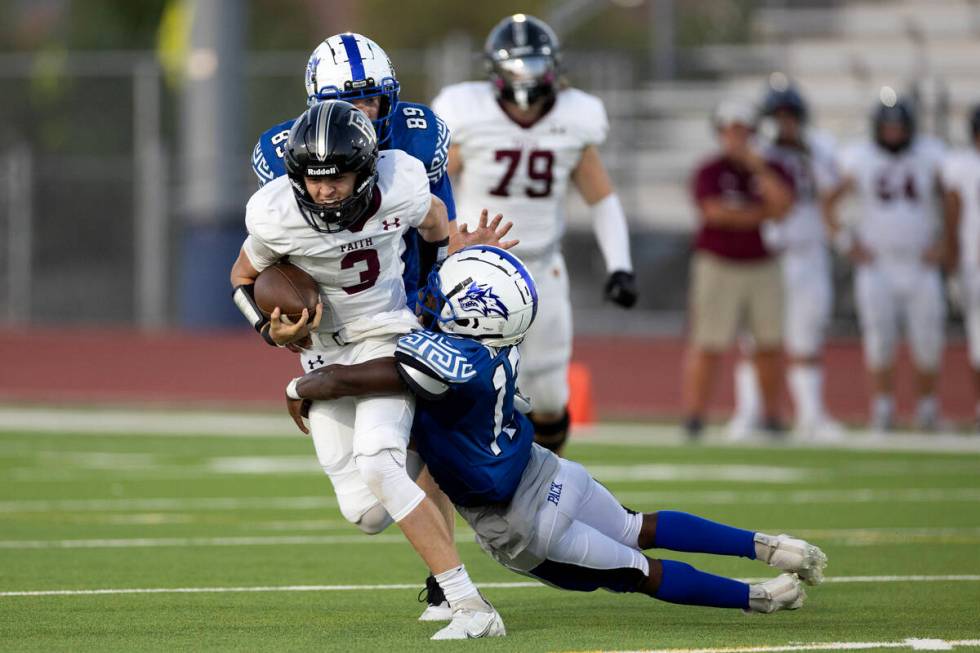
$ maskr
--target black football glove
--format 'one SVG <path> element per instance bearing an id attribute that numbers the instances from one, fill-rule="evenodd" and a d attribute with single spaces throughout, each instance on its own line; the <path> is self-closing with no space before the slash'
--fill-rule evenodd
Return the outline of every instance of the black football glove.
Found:
<path id="1" fill-rule="evenodd" d="M 607 299 L 624 308 L 630 308 L 634 306 L 638 297 L 635 275 L 631 272 L 618 270 L 611 273 L 605 286 L 604 292 Z"/>

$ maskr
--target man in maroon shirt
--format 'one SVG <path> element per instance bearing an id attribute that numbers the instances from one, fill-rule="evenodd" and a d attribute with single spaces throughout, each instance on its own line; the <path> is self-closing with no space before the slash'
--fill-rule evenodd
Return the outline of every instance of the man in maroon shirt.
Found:
<path id="1" fill-rule="evenodd" d="M 765 220 L 780 220 L 792 206 L 793 194 L 790 177 L 775 164 L 764 160 L 750 144 L 756 120 L 755 107 L 738 100 L 729 100 L 720 104 L 712 117 L 722 151 L 700 166 L 694 176 L 692 189 L 700 220 L 692 261 L 689 306 L 691 329 L 684 384 L 685 427 L 691 438 L 700 435 L 718 361 L 722 353 L 731 346 L 740 326 L 744 326 L 755 340 L 754 360 L 758 375 L 767 427 L 776 430 L 779 424 L 778 407 L 782 337 L 782 282 L 778 261 L 765 249 L 760 228 Z"/>

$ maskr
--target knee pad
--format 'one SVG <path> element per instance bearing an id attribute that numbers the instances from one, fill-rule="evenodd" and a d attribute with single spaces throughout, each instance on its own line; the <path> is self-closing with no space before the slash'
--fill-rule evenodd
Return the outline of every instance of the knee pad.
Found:
<path id="1" fill-rule="evenodd" d="M 359 455 L 354 459 L 359 473 L 365 484 L 384 507 L 393 520 L 397 522 L 408 514 L 424 500 L 426 494 L 409 476 L 406 466 L 406 451 L 385 449 L 370 455 Z"/>
<path id="2" fill-rule="evenodd" d="M 538 419 L 533 412 L 528 416 L 534 427 L 535 433 L 535 442 L 541 446 L 546 448 L 553 452 L 557 452 L 564 444 L 567 441 L 570 422 L 570 415 L 566 407 L 561 418 L 556 421 L 544 422 Z"/>
<path id="3" fill-rule="evenodd" d="M 387 528 L 394 521 L 381 503 L 377 503 L 363 514 L 355 525 L 364 533 L 370 535 L 378 534 Z"/>

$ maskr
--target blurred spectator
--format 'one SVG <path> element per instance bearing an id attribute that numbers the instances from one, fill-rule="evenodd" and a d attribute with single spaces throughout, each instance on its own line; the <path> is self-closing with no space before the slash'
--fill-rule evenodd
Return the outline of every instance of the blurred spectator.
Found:
<path id="1" fill-rule="evenodd" d="M 693 179 L 693 194 L 700 216 L 700 227 L 695 240 L 695 252 L 692 259 L 689 310 L 691 329 L 684 384 L 685 427 L 690 438 L 700 436 L 718 362 L 722 353 L 731 346 L 742 320 L 756 343 L 754 359 L 762 395 L 765 427 L 775 432 L 781 430 L 778 409 L 783 312 L 782 281 L 779 265 L 762 242 L 761 226 L 764 221 L 781 219 L 791 206 L 793 197 L 790 177 L 776 164 L 768 162 L 752 147 L 751 140 L 756 122 L 756 110 L 750 103 L 730 99 L 719 105 L 712 117 L 722 151 L 698 168 Z"/>

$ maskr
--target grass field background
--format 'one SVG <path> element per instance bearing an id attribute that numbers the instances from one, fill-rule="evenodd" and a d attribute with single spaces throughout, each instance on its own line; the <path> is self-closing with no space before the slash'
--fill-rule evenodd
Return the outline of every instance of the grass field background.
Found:
<path id="1" fill-rule="evenodd" d="M 462 523 L 457 530 L 460 551 L 471 574 L 502 614 L 510 635 L 497 641 L 446 643 L 427 640 L 439 625 L 419 624 L 416 597 L 426 571 L 395 528 L 375 537 L 364 536 L 342 519 L 305 436 L 290 433 L 283 418 L 212 418 L 196 433 L 194 423 L 132 415 L 120 422 L 107 413 L 64 413 L 56 424 L 37 413 L 38 430 L 23 427 L 32 420 L 0 420 L 0 647 L 4 650 L 462 650 L 555 651 L 760 646 L 822 642 L 900 642 L 908 638 L 980 640 L 980 447 L 972 437 L 902 440 L 909 450 L 888 452 L 879 441 L 860 448 L 765 446 L 684 445 L 657 426 L 607 425 L 571 443 L 566 455 L 585 464 L 628 506 L 638 510 L 680 509 L 754 530 L 793 533 L 821 545 L 829 556 L 828 583 L 811 590 L 803 610 L 767 616 L 669 605 L 642 596 L 566 593 L 539 586 L 496 565 L 481 552 Z M 688 561 L 705 570 L 745 578 L 773 577 L 774 571 L 753 561 L 656 551 L 655 556 Z M 206 591 L 39 595 L 22 592 L 97 590 L 171 590 L 175 588 Z"/>

